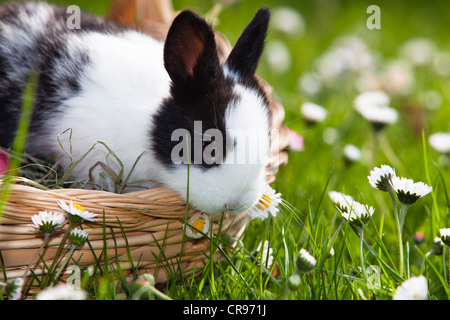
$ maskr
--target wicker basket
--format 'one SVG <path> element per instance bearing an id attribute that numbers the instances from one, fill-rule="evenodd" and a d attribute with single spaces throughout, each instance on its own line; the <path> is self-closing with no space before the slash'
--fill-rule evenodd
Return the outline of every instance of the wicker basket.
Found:
<path id="1" fill-rule="evenodd" d="M 10 194 L 0 222 L 0 248 L 4 265 L 0 267 L 6 270 L 6 277 L 10 279 L 23 276 L 26 268 L 43 242 L 43 234 L 33 232 L 30 226 L 32 216 L 43 210 L 52 211 L 59 211 L 58 201 L 63 200 L 80 204 L 87 210 L 98 214 L 97 222 L 83 222 L 83 227 L 89 234 L 89 239 L 92 249 L 87 245 L 74 252 L 74 259 L 78 261 L 80 266 L 93 266 L 104 249 L 104 230 L 106 233 L 107 253 L 113 263 L 119 263 L 122 269 L 129 268 L 130 256 L 136 265 L 139 261 L 140 270 L 153 274 L 159 283 L 167 280 L 168 270 L 179 267 L 186 272 L 197 270 L 203 266 L 210 249 L 210 242 L 205 238 L 195 240 L 184 236 L 184 223 L 186 216 L 186 204 L 170 190 L 163 188 L 152 189 L 124 194 L 82 189 L 68 189 L 44 190 L 25 184 L 10 185 Z M 113 1 L 108 17 L 118 22 L 132 26 L 163 40 L 175 14 L 169 1 L 133 0 Z M 272 182 L 279 166 L 287 162 L 287 154 L 283 151 L 288 143 L 289 135 L 288 130 L 282 123 L 284 116 L 283 106 L 273 97 L 271 103 L 272 127 L 279 129 L 278 139 L 273 142 L 273 161 L 267 166 L 267 181 Z M 239 237 L 247 224 L 247 216 L 245 212 L 237 215 L 224 216 L 222 222 L 220 215 L 213 217 L 212 228 L 214 232 L 221 230 L 235 237 Z M 64 228 L 60 234 L 52 235 L 43 253 L 43 258 L 48 266 L 53 260 L 63 235 Z M 217 41 L 221 59 L 226 59 L 231 47 L 224 36 L 217 34 Z M 36 275 L 42 274 L 42 261 L 32 268 Z M 262 81 L 269 95 L 272 98 L 271 87 Z M 189 208 L 188 217 L 199 212 Z M 106 228 L 103 227 L 103 213 Z M 0 272 L 0 280 L 4 276 Z"/>

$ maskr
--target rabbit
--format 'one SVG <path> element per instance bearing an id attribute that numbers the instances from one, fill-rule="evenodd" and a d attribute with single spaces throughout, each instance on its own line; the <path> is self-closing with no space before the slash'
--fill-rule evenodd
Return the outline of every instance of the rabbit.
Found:
<path id="1" fill-rule="evenodd" d="M 75 159 L 82 159 L 70 172 L 72 179 L 88 182 L 90 169 L 97 182 L 102 168 L 95 164 L 104 163 L 116 170 L 123 168 L 123 176 L 132 181 L 138 179 L 145 188 L 164 187 L 170 188 L 197 210 L 210 214 L 236 214 L 254 206 L 266 190 L 265 168 L 268 163 L 271 140 L 270 114 L 268 98 L 256 79 L 255 74 L 267 34 L 270 16 L 269 8 L 261 8 L 243 31 L 224 64 L 219 63 L 213 27 L 191 10 L 183 10 L 175 17 L 164 42 L 158 41 L 150 36 L 87 13 L 81 13 L 80 28 L 68 28 L 66 8 L 40 2 L 9 3 L 0 9 L 0 146 L 10 148 L 14 140 L 22 105 L 22 93 L 32 72 L 38 75 L 37 86 L 26 144 L 26 152 L 40 158 L 60 162 L 60 167 L 66 167 Z M 125 192 L 137 190 L 129 187 Z"/>

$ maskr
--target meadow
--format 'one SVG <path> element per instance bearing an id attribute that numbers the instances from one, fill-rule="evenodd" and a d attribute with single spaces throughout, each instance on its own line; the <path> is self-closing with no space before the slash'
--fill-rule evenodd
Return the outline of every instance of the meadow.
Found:
<path id="1" fill-rule="evenodd" d="M 94 274 L 82 284 L 90 299 L 131 299 L 138 298 L 210 300 L 390 300 L 394 298 L 441 300 L 450 299 L 450 248 L 442 242 L 440 229 L 447 228 L 450 211 L 448 188 L 450 181 L 450 137 L 436 145 L 429 137 L 436 133 L 450 133 L 450 45 L 447 34 L 450 18 L 450 5 L 445 1 L 434 1 L 430 4 L 419 1 L 378 1 L 379 16 L 374 18 L 370 1 L 291 1 L 287 0 L 257 1 L 236 1 L 223 1 L 222 9 L 214 21 L 215 29 L 221 32 L 234 44 L 242 30 L 259 7 L 268 6 L 273 14 L 265 49 L 257 73 L 269 83 L 286 110 L 285 122 L 301 145 L 291 145 L 288 164 L 280 168 L 272 187 L 281 194 L 283 201 L 276 216 L 265 220 L 255 219 L 251 221 L 235 247 L 223 246 L 228 258 L 219 263 L 210 261 L 195 279 L 174 274 L 165 285 L 143 290 L 120 274 Z M 430 186 L 433 190 L 406 206 L 392 193 L 375 188 L 368 179 L 372 170 L 383 165 L 393 168 L 398 177 L 404 177 Z M 350 196 L 370 212 L 369 219 L 345 217 L 345 210 L 331 200 L 332 190 Z M 376 92 L 375 99 L 381 99 L 386 108 L 382 114 L 366 114 L 358 105 L 358 97 L 367 92 Z M 175 10 L 189 8 L 206 17 L 215 5 L 214 1 L 173 0 Z M 107 12 L 109 1 L 76 1 L 82 9 L 103 15 Z M 413 283 L 398 290 L 409 279 L 416 280 L 425 278 L 426 287 Z M 304 107 L 308 102 L 316 107 L 309 114 Z M 405 213 L 404 224 L 400 230 L 398 216 Z"/>

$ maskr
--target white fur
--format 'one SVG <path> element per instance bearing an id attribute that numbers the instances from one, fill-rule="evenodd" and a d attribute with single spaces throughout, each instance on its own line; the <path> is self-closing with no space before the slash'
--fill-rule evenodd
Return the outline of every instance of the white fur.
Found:
<path id="1" fill-rule="evenodd" d="M 88 48 L 93 63 L 83 75 L 81 82 L 82 92 L 79 96 L 66 100 L 67 110 L 49 131 L 49 137 L 54 139 L 60 133 L 70 128 L 72 133 L 71 146 L 74 158 L 78 159 L 84 154 L 98 141 L 104 142 L 126 166 L 124 176 L 126 177 L 137 158 L 145 151 L 129 181 L 137 179 L 152 179 L 153 172 L 158 169 L 149 150 L 149 133 L 151 129 L 151 117 L 157 109 L 163 98 L 169 95 L 169 78 L 164 68 L 161 43 L 136 32 L 131 31 L 119 36 L 114 36 L 97 33 L 91 33 L 81 36 L 74 36 L 68 41 L 71 51 Z M 86 178 L 89 168 L 99 160 L 104 161 L 108 151 L 101 145 L 97 145 L 81 163 L 75 167 L 73 175 Z M 108 164 L 118 172 L 120 168 L 115 159 L 109 155 Z M 67 132 L 63 144 L 66 150 L 70 149 Z M 54 144 L 54 153 L 62 153 L 58 144 Z M 62 164 L 67 165 L 69 160 L 67 156 Z"/>

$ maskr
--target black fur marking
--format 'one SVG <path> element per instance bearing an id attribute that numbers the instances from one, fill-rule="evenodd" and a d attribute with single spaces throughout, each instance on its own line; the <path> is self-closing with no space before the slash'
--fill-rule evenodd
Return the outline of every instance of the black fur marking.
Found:
<path id="1" fill-rule="evenodd" d="M 247 86 L 253 87 L 257 86 L 256 80 L 254 76 L 257 68 L 259 59 L 263 51 L 265 38 L 266 38 L 270 16 L 270 11 L 266 8 L 262 8 L 257 12 L 252 20 L 244 30 L 236 43 L 229 56 L 226 63 L 230 70 L 237 74 L 242 82 Z"/>

